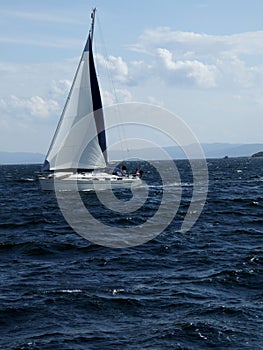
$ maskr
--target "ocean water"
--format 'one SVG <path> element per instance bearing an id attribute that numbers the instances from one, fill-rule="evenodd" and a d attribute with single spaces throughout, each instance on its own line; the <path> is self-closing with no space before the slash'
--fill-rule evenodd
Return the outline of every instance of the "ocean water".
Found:
<path id="1" fill-rule="evenodd" d="M 263 167 L 263 158 L 208 159 L 209 181 L 208 195 L 202 214 L 189 232 L 181 232 L 180 227 L 191 202 L 193 177 L 187 161 L 178 161 L 177 165 L 182 178 L 182 198 L 175 218 L 162 233 L 148 242 L 135 247 L 116 249 L 97 245 L 81 237 L 72 230 L 59 210 L 54 194 L 41 192 L 34 178 L 34 171 L 40 170 L 37 165 L 0 166 L 0 270 L 1 274 L 0 305 L 0 349 L 50 350 L 89 349 L 149 349 L 153 350 L 174 349 L 263 349 Z M 146 163 L 141 166 L 150 187 L 147 202 L 135 215 L 118 215 L 104 210 L 93 192 L 82 194 L 83 200 L 96 218 L 113 227 L 136 225 L 146 221 L 156 213 L 163 196 L 162 180 L 153 166 Z M 127 201 L 132 197 L 128 190 L 116 191 L 116 197 Z M 166 190 L 172 190 L 176 184 L 170 184 Z"/>

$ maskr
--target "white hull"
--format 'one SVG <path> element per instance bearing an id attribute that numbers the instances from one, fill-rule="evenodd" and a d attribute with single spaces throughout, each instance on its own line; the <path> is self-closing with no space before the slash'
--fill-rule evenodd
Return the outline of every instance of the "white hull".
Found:
<path id="1" fill-rule="evenodd" d="M 124 176 L 122 177 L 105 173 L 86 173 L 82 174 L 64 173 L 61 172 L 46 176 L 40 175 L 38 178 L 40 184 L 41 190 L 46 191 L 98 191 L 115 189 L 126 188 L 130 188 L 136 186 L 141 186 L 144 182 L 137 176 Z"/>

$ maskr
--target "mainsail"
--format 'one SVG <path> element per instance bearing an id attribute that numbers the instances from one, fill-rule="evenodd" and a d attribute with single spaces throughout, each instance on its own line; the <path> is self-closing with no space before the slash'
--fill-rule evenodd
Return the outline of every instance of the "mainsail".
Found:
<path id="1" fill-rule="evenodd" d="M 106 141 L 104 121 L 101 98 L 95 67 L 92 48 L 92 44 L 95 15 L 95 8 L 92 13 L 92 20 L 91 29 L 85 46 L 63 111 L 56 131 L 52 141 L 43 166 L 43 170 L 63 170 L 72 169 L 70 170 L 85 169 L 89 170 L 106 167 L 107 162 Z M 81 132 L 79 132 L 78 124 L 85 121 L 85 126 L 81 125 Z"/>

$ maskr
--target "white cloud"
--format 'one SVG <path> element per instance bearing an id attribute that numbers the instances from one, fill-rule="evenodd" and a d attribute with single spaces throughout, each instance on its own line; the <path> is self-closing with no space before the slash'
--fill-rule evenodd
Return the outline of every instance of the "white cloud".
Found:
<path id="1" fill-rule="evenodd" d="M 158 28 L 145 31 L 139 38 L 138 44 L 130 45 L 131 50 L 145 52 L 152 54 L 153 50 L 159 47 L 176 50 L 179 55 L 183 53 L 191 52 L 196 55 L 203 54 L 207 55 L 210 54 L 216 55 L 221 54 L 224 52 L 232 52 L 236 54 L 263 54 L 263 31 L 250 32 L 228 35 L 211 35 L 203 33 L 199 33 L 178 31 L 174 31 L 168 27 L 158 27 Z"/>
<path id="2" fill-rule="evenodd" d="M 151 69 L 151 73 L 170 84 L 173 83 L 182 85 L 191 83 L 203 88 L 214 87 L 228 88 L 232 87 L 239 88 L 257 87 L 259 82 L 263 82 L 263 69 L 262 65 L 263 45 L 263 31 L 252 32 L 221 36 L 217 35 L 211 35 L 199 33 L 174 31 L 167 27 L 160 27 L 156 29 L 147 30 L 140 36 L 137 44 L 129 46 L 131 50 L 146 54 L 145 59 L 150 62 Z"/>
<path id="3" fill-rule="evenodd" d="M 160 48 L 156 50 L 164 69 L 168 76 L 168 80 L 175 81 L 179 78 L 182 82 L 183 77 L 188 80 L 192 83 L 196 84 L 200 87 L 208 88 L 216 86 L 216 67 L 213 65 L 207 65 L 199 61 L 195 60 L 175 61 L 172 54 L 169 50 Z M 160 65 L 157 66 L 160 67 Z"/>
<path id="4" fill-rule="evenodd" d="M 128 66 L 126 62 L 120 57 L 116 57 L 111 55 L 106 58 L 99 54 L 96 57 L 97 62 L 102 68 L 107 70 L 110 76 L 112 76 L 116 82 L 123 83 L 128 83 L 130 79 Z"/>
<path id="5" fill-rule="evenodd" d="M 52 98 L 56 99 L 65 98 L 69 91 L 71 86 L 71 81 L 66 79 L 62 79 L 58 81 L 52 80 L 51 84 L 50 93 L 52 97 Z"/>
<path id="6" fill-rule="evenodd" d="M 12 118 L 17 118 L 21 120 L 40 119 L 47 119 L 49 118 L 59 111 L 59 105 L 56 100 L 50 99 L 45 99 L 39 96 L 34 96 L 27 98 L 20 98 L 16 96 L 12 95 L 10 97 L 5 99 L 1 99 L 0 104 L 0 113 L 3 115 L 8 115 Z"/>
<path id="7" fill-rule="evenodd" d="M 133 100 L 132 95 L 130 91 L 126 89 L 117 89 L 113 91 L 115 92 L 111 92 L 108 90 L 102 90 L 102 95 L 103 105 L 105 106 L 109 106 L 117 103 L 121 103 L 130 102 Z"/>

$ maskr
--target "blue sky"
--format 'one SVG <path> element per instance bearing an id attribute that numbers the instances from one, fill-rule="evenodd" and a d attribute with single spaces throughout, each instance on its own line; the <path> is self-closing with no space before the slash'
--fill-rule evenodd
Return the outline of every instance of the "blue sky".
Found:
<path id="1" fill-rule="evenodd" d="M 46 153 L 57 123 L 90 26 L 90 9 L 97 6 L 98 12 L 96 26 L 95 49 L 97 65 L 104 103 L 108 105 L 115 101 L 110 85 L 106 83 L 105 55 L 107 55 L 108 69 L 113 80 L 119 102 L 137 101 L 156 104 L 180 116 L 189 126 L 201 142 L 263 143 L 262 131 L 263 127 L 263 2 L 259 0 L 244 1 L 230 0 L 132 0 L 74 0 L 11 0 L 0 2 L 0 70 L 1 74 L 0 95 L 0 151 L 29 151 Z"/>

